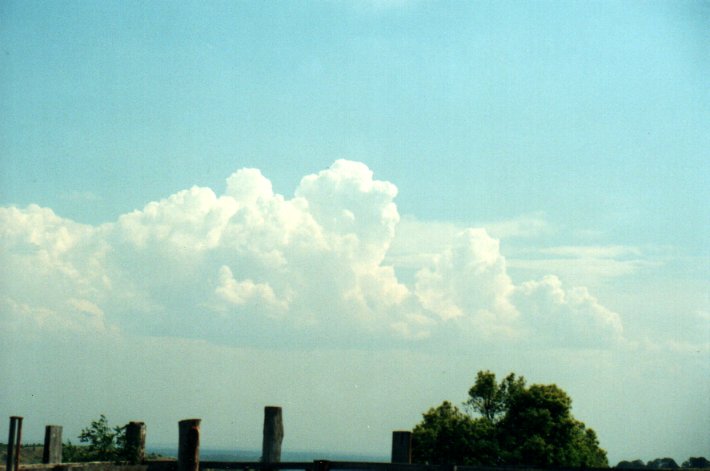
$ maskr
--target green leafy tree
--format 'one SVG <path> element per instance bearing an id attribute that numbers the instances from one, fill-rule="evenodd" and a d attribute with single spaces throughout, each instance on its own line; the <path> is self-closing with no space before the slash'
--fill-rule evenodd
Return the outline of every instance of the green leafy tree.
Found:
<path id="1" fill-rule="evenodd" d="M 495 374 L 487 370 L 485 371 L 479 371 L 474 385 L 469 390 L 469 397 L 465 404 L 469 410 L 492 422 L 497 422 L 502 416 L 518 393 L 524 390 L 526 380 L 522 377 L 517 377 L 512 373 L 507 376 L 500 384 L 497 384 Z"/>
<path id="2" fill-rule="evenodd" d="M 498 454 L 497 442 L 490 438 L 494 435 L 493 424 L 487 420 L 475 419 L 460 410 L 449 402 L 445 401 L 439 406 L 431 409 L 423 415 L 423 422 L 416 426 L 413 433 L 413 461 L 418 462 L 424 462 L 432 464 L 453 464 L 480 465 L 495 461 Z"/>
<path id="3" fill-rule="evenodd" d="M 424 414 L 424 419 L 413 431 L 413 456 L 417 461 L 435 464 L 510 465 L 608 467 L 606 452 L 600 448 L 596 433 L 574 418 L 571 412 L 571 398 L 556 385 L 533 385 L 527 388 L 524 378 L 511 374 L 498 384 L 493 372 L 484 371 L 478 373 L 475 384 L 470 388 L 468 400 L 464 403 L 470 414 L 463 413 L 448 401 Z"/>
<path id="4" fill-rule="evenodd" d="M 450 464 L 460 462 L 469 447 L 470 432 L 473 422 L 470 417 L 463 413 L 455 406 L 446 400 L 439 406 L 431 409 L 423 415 L 423 422 L 415 427 L 413 434 L 413 451 L 415 460 Z"/>
<path id="5" fill-rule="evenodd" d="M 584 467 L 608 467 L 608 460 L 606 451 L 601 448 L 596 432 L 592 429 L 586 427 L 584 423 L 576 421 L 573 433 L 573 441 L 568 449 L 570 454 L 566 461 L 570 463 L 576 463 L 575 466 Z"/>
<path id="6" fill-rule="evenodd" d="M 125 427 L 110 427 L 107 419 L 105 415 L 101 414 L 99 419 L 92 421 L 89 427 L 84 428 L 79 435 L 79 442 L 86 444 L 83 446 L 75 446 L 70 441 L 63 446 L 63 461 L 68 462 L 113 461 L 125 461 L 128 450 L 126 446 L 125 433 Z"/>
<path id="7" fill-rule="evenodd" d="M 575 466 L 569 448 L 573 441 L 575 422 L 570 413 L 571 400 L 567 394 L 555 385 L 534 385 L 519 393 L 511 403 L 503 419 L 499 430 L 501 439 L 507 454 L 505 459 L 508 463 L 546 466 L 561 465 Z"/>
<path id="8" fill-rule="evenodd" d="M 465 403 L 470 409 L 478 413 L 487 420 L 494 421 L 504 409 L 504 406 L 499 386 L 496 382 L 495 374 L 489 371 L 479 371 L 474 385 L 469 389 L 469 398 Z"/>

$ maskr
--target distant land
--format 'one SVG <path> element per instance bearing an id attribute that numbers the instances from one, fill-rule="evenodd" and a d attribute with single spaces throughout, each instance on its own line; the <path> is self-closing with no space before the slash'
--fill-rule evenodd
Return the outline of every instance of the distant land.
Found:
<path id="1" fill-rule="evenodd" d="M 322 459 L 338 461 L 389 462 L 389 456 L 340 453 L 324 451 L 292 451 L 282 450 L 282 461 L 302 462 L 313 461 L 317 459 Z M 261 450 L 248 450 L 221 448 L 200 447 L 200 459 L 206 461 L 259 461 L 261 454 Z M 43 444 L 23 444 L 21 452 L 21 463 L 28 464 L 41 463 L 43 450 Z M 147 446 L 146 450 L 147 454 L 153 454 L 171 458 L 177 458 L 177 446 Z M 6 459 L 6 444 L 0 444 L 0 464 L 4 464 Z"/>
<path id="2" fill-rule="evenodd" d="M 296 451 L 282 450 L 282 461 L 290 461 L 294 462 L 311 461 L 322 459 L 338 461 L 388 462 L 391 457 L 383 455 L 369 455 L 363 454 L 341 453 L 329 451 Z M 200 459 L 206 461 L 258 461 L 261 456 L 261 450 L 251 450 L 220 448 L 200 447 Z M 168 457 L 177 457 L 177 448 L 173 446 L 148 446 L 145 450 L 149 453 L 153 453 Z"/>
<path id="3" fill-rule="evenodd" d="M 42 462 L 43 452 L 43 444 L 22 444 L 21 455 L 21 463 L 29 464 L 40 463 Z M 5 465 L 7 458 L 7 444 L 0 444 L 0 465 Z"/>
<path id="4" fill-rule="evenodd" d="M 309 462 L 319 459 L 335 461 L 380 462 L 389 462 L 390 456 L 330 452 L 326 451 L 291 451 L 283 450 L 282 455 L 282 461 L 299 462 Z M 259 461 L 262 452 L 258 450 L 200 447 L 200 460 L 205 461 Z M 35 443 L 22 445 L 21 458 L 21 463 L 26 464 L 42 463 L 43 445 Z M 177 447 L 166 445 L 164 446 L 148 446 L 146 450 L 147 454 L 156 455 L 167 458 L 177 458 Z M 0 442 L 0 465 L 4 465 L 6 460 L 7 445 Z M 646 468 L 640 460 L 643 469 L 671 469 L 669 468 Z M 637 466 L 621 467 L 627 469 L 639 468 Z M 706 470 L 710 468 L 692 468 Z M 610 470 L 616 467 L 611 465 Z M 685 468 L 678 468 L 679 471 Z"/>

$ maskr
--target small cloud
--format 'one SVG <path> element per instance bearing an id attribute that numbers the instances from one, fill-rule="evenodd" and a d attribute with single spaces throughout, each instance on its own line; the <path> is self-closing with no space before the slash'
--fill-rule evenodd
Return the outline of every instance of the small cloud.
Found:
<path id="1" fill-rule="evenodd" d="M 609 245 L 583 245 L 579 246 L 558 246 L 517 253 L 518 257 L 510 260 L 508 264 L 511 268 L 529 273 L 547 274 L 554 273 L 566 280 L 574 280 L 575 284 L 592 282 L 592 280 L 600 280 L 631 275 L 645 268 L 659 266 L 661 262 L 657 259 L 649 258 L 647 251 L 635 246 Z"/>
<path id="2" fill-rule="evenodd" d="M 103 310 L 96 305 L 92 302 L 85 299 L 75 299 L 73 298 L 68 300 L 68 304 L 78 311 L 97 318 L 103 318 L 104 314 Z"/>
<path id="3" fill-rule="evenodd" d="M 632 256 L 637 257 L 642 254 L 641 250 L 637 247 L 631 246 L 612 245 L 610 246 L 561 246 L 542 249 L 538 252 L 545 254 L 569 258 L 615 258 L 628 257 Z"/>
<path id="4" fill-rule="evenodd" d="M 0 296 L 0 318 L 4 327 L 7 331 L 31 335 L 36 335 L 43 332 L 48 334 L 63 333 L 70 333 L 91 334 L 116 332 L 115 328 L 109 327 L 105 321 L 103 311 L 90 301 L 77 299 L 70 299 L 63 303 L 53 304 L 45 301 L 32 303 L 20 302 L 8 296 Z"/>
<path id="5" fill-rule="evenodd" d="M 513 219 L 501 221 L 490 222 L 481 224 L 492 236 L 503 239 L 508 238 L 533 238 L 552 233 L 556 229 L 547 221 L 544 212 L 534 212 L 536 213 L 525 214 Z"/>
<path id="6" fill-rule="evenodd" d="M 574 280 L 578 283 L 594 279 L 598 280 L 621 277 L 631 275 L 646 267 L 657 266 L 655 263 L 642 260 L 620 260 L 601 258 L 580 259 L 558 258 L 551 259 L 511 259 L 508 264 L 510 268 L 527 272 L 548 274 L 555 273 L 563 279 Z"/>

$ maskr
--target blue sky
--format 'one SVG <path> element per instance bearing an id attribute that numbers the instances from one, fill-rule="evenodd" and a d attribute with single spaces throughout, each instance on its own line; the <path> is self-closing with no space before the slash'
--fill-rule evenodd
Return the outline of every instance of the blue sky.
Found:
<path id="1" fill-rule="evenodd" d="M 173 422 L 193 412 L 213 421 L 212 442 L 223 446 L 229 425 L 227 395 L 199 389 L 225 412 L 176 395 L 158 405 L 147 391 L 159 391 L 189 358 L 226 390 L 242 383 L 228 371 L 251 377 L 253 388 L 238 394 L 255 421 L 266 401 L 279 401 L 306 415 L 317 404 L 327 404 L 321 422 L 332 423 L 340 413 L 356 424 L 354 443 L 346 451 L 387 450 L 388 429 L 412 427 L 423 411 L 445 399 L 461 401 L 477 370 L 514 371 L 538 382 L 556 382 L 572 394 L 577 415 L 598 431 L 613 460 L 708 454 L 710 335 L 708 296 L 708 166 L 710 99 L 710 6 L 701 2 L 390 2 L 3 2 L 0 8 L 0 202 L 4 227 L 0 290 L 5 340 L 12 346 L 1 360 L 3 414 L 44 415 L 35 420 L 60 421 L 75 432 L 103 411 L 116 420 L 153 417 L 156 441 L 171 442 Z M 134 377 L 148 385 L 132 410 L 130 401 L 109 401 L 101 386 L 90 392 L 63 385 L 62 397 L 77 395 L 87 404 L 86 417 L 74 418 L 48 395 L 53 387 L 37 358 L 52 355 L 58 373 L 110 384 L 138 350 L 148 359 Z M 336 442 L 303 425 L 291 446 L 332 448 Z M 233 362 L 273 367 L 284 375 L 259 375 Z M 414 397 L 406 406 L 388 399 L 396 389 Z M 646 432 L 659 421 L 669 425 L 650 438 Z M 297 370 L 307 376 L 306 386 L 295 386 Z M 447 380 L 435 386 L 426 382 L 437 373 Z"/>

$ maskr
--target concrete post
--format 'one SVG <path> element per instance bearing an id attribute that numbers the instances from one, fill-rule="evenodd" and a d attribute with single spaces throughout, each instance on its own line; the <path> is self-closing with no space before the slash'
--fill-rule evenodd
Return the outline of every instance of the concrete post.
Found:
<path id="1" fill-rule="evenodd" d="M 392 452 L 391 459 L 392 463 L 400 463 L 411 464 L 411 432 L 407 431 L 394 431 L 392 437 Z"/>
<path id="2" fill-rule="evenodd" d="M 22 431 L 22 423 L 23 417 L 15 416 L 10 416 L 10 423 L 9 434 L 7 448 L 6 471 L 18 471 L 20 462 L 21 439 Z"/>
<path id="3" fill-rule="evenodd" d="M 45 433 L 43 453 L 43 464 L 58 464 L 62 463 L 62 426 L 56 425 L 47 425 L 45 428 Z"/>
<path id="4" fill-rule="evenodd" d="M 15 459 L 15 455 L 16 429 L 17 425 L 15 416 L 10 417 L 9 432 L 7 444 L 6 463 L 6 470 L 10 471 L 14 469 Z"/>
<path id="5" fill-rule="evenodd" d="M 143 422 L 133 421 L 126 425 L 125 431 L 127 454 L 127 460 L 132 464 L 139 464 L 143 462 L 145 457 L 146 426 Z"/>
<path id="6" fill-rule="evenodd" d="M 282 419 L 282 407 L 266 406 L 264 413 L 263 443 L 262 450 L 262 462 L 266 463 L 281 462 L 281 447 L 284 435 L 284 431 Z"/>
<path id="7" fill-rule="evenodd" d="M 186 419 L 179 422 L 179 441 L 177 467 L 177 471 L 199 471 L 199 440 L 201 419 Z"/>

